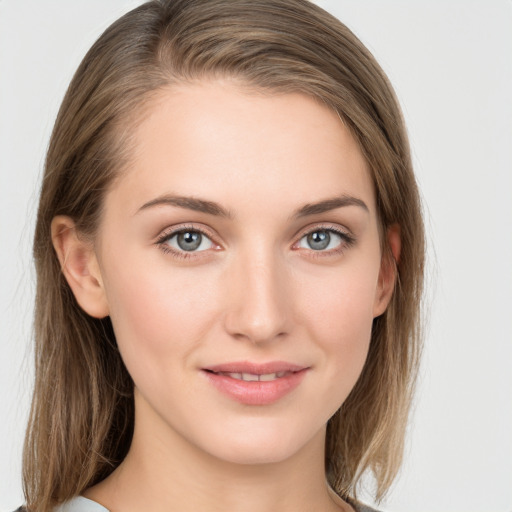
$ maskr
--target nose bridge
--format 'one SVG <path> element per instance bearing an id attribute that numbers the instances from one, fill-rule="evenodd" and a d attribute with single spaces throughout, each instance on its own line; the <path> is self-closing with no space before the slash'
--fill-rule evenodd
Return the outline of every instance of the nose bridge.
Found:
<path id="1" fill-rule="evenodd" d="M 229 276 L 231 282 L 230 291 L 229 309 L 226 316 L 226 328 L 231 335 L 248 339 L 255 343 L 270 341 L 281 335 L 286 334 L 288 330 L 289 305 L 286 290 L 286 274 L 283 267 L 283 262 L 276 251 L 269 247 L 263 247 L 261 245 L 257 248 L 248 248 L 237 255 Z"/>

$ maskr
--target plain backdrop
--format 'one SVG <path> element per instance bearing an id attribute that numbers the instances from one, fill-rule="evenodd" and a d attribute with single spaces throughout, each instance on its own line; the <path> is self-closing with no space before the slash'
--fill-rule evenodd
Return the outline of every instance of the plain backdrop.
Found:
<path id="1" fill-rule="evenodd" d="M 420 385 L 408 441 L 404 466 L 388 500 L 380 508 L 396 512 L 512 512 L 512 46 L 512 2 L 508 0 L 407 0 L 321 0 L 317 2 L 345 22 L 374 53 L 395 86 L 409 129 L 416 171 L 423 195 L 429 242 L 429 263 L 427 281 L 428 329 Z M 23 502 L 20 477 L 22 440 L 28 411 L 32 375 L 31 332 L 34 274 L 31 261 L 31 241 L 45 149 L 57 110 L 69 80 L 88 47 L 113 20 L 139 3 L 131 0 L 0 0 L 0 390 L 0 511 L 12 511 Z"/>

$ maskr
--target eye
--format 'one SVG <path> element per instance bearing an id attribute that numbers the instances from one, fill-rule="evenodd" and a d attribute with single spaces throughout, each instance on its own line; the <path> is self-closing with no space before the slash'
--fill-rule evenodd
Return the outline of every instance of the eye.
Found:
<path id="1" fill-rule="evenodd" d="M 162 238 L 157 241 L 163 247 L 161 248 L 177 252 L 201 252 L 213 248 L 214 244 L 210 238 L 207 235 L 200 231 L 195 229 L 184 229 L 168 234 L 164 234 Z"/>
<path id="2" fill-rule="evenodd" d="M 340 250 L 345 246 L 349 246 L 353 243 L 353 239 L 348 235 L 333 229 L 317 229 L 302 236 L 297 245 L 298 248 L 324 252 Z"/>

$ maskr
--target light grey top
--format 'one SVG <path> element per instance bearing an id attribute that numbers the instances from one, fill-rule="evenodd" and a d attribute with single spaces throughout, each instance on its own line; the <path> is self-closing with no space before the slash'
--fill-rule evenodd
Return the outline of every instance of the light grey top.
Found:
<path id="1" fill-rule="evenodd" d="M 107 509 L 96 502 L 81 496 L 78 496 L 66 502 L 55 508 L 54 512 L 109 512 Z M 379 512 L 375 510 L 360 504 L 351 504 L 356 508 L 357 512 Z"/>
<path id="2" fill-rule="evenodd" d="M 66 502 L 55 508 L 54 512 L 109 512 L 107 509 L 96 502 L 81 496 L 78 496 Z"/>

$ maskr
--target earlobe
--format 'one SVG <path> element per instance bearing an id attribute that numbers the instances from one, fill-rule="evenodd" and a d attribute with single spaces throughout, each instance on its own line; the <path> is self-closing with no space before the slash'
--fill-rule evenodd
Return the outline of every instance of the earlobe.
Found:
<path id="1" fill-rule="evenodd" d="M 97 318 L 103 318 L 109 315 L 109 310 L 103 285 L 101 274 L 96 255 L 91 243 L 80 237 L 72 219 L 66 216 L 56 216 L 51 222 L 51 233 L 53 245 L 60 263 L 62 271 L 80 307 L 91 316 Z"/>
<path id="2" fill-rule="evenodd" d="M 398 275 L 397 265 L 400 259 L 401 247 L 400 225 L 394 224 L 387 229 L 387 246 L 389 250 L 385 251 L 382 257 L 377 290 L 374 307 L 374 319 L 384 313 L 392 297 Z"/>

